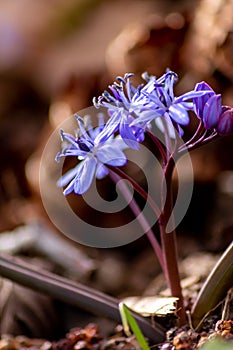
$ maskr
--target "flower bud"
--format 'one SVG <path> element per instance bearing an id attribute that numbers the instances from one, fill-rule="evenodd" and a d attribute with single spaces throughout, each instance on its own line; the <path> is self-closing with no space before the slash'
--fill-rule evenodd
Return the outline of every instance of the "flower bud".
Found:
<path id="1" fill-rule="evenodd" d="M 215 95 L 211 96 L 205 104 L 203 112 L 203 122 L 206 129 L 212 129 L 216 127 L 218 123 L 220 116 L 222 112 L 221 98 L 221 94 L 217 95 L 213 94 Z"/>
<path id="2" fill-rule="evenodd" d="M 221 135 L 227 135 L 233 132 L 233 108 L 228 107 L 224 106 L 223 108 L 223 112 L 220 117 L 217 126 L 217 132 Z"/>
<path id="3" fill-rule="evenodd" d="M 194 111 L 200 119 L 203 119 L 203 115 L 204 107 L 206 103 L 211 96 L 215 95 L 215 93 L 212 89 L 208 84 L 204 82 L 201 82 L 195 85 L 195 91 L 208 91 L 204 95 L 199 97 L 193 98 L 194 110 Z"/>

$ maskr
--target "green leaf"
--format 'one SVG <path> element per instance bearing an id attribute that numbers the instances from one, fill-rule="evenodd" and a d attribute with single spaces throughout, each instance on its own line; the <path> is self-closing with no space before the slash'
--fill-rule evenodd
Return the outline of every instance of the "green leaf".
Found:
<path id="1" fill-rule="evenodd" d="M 125 332 L 127 336 L 130 336 L 130 328 L 135 336 L 142 350 L 150 350 L 150 349 L 147 342 L 146 342 L 145 338 L 140 329 L 135 319 L 132 315 L 130 311 L 126 305 L 122 302 L 120 302 L 119 305 L 119 309 L 122 320 L 123 327 Z"/>
<path id="2" fill-rule="evenodd" d="M 202 287 L 197 297 L 195 304 L 194 304 L 191 312 L 193 325 L 195 327 L 199 327 L 200 324 L 205 315 L 217 306 L 221 300 L 223 300 L 226 296 L 228 291 L 233 285 L 233 241 L 222 256 L 213 269 L 205 282 Z"/>

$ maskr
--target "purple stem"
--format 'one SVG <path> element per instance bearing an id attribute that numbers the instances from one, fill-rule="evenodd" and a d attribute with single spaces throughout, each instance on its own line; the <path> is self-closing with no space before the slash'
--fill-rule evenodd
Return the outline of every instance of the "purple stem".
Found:
<path id="1" fill-rule="evenodd" d="M 160 216 L 161 212 L 159 208 L 155 202 L 149 194 L 137 183 L 134 179 L 119 168 L 114 166 L 106 165 L 107 167 L 122 178 L 128 180 L 132 185 L 135 190 L 141 195 L 143 199 L 149 203 L 154 212 L 158 219 Z"/>
<path id="2" fill-rule="evenodd" d="M 204 129 L 204 126 L 202 120 L 200 120 L 197 128 L 196 131 L 192 137 L 187 141 L 185 145 L 187 146 L 193 142 L 197 137 L 199 137 Z"/>
<path id="3" fill-rule="evenodd" d="M 171 156 L 169 160 L 165 169 L 164 178 L 162 186 L 162 192 L 165 185 L 166 185 L 167 189 L 166 199 L 163 210 L 161 214 L 159 222 L 161 241 L 162 245 L 162 249 L 164 256 L 165 268 L 167 272 L 165 276 L 167 277 L 167 282 L 169 287 L 171 291 L 171 295 L 179 298 L 178 305 L 178 314 L 180 325 L 186 324 L 186 315 L 183 303 L 183 299 L 178 266 L 177 245 L 176 233 L 175 228 L 172 232 L 166 233 L 166 227 L 169 219 L 172 214 L 173 206 L 172 178 L 172 175 L 175 164 L 173 157 Z"/>
<path id="4" fill-rule="evenodd" d="M 189 150 L 187 151 L 193 150 L 199 147 L 208 143 L 214 139 L 218 136 L 217 132 L 213 132 L 212 134 L 205 138 L 207 131 L 206 131 L 201 138 L 194 143 L 189 145 L 188 145 L 186 149 L 182 148 L 179 151 L 179 155 L 182 155 L 183 152 Z"/>
<path id="5" fill-rule="evenodd" d="M 123 182 L 119 183 L 119 188 L 122 194 L 125 198 L 129 204 L 129 206 L 146 234 L 157 257 L 163 271 L 165 272 L 163 257 L 161 247 L 158 242 L 146 219 L 138 205 L 134 199 L 133 197 L 131 200 L 131 194 L 129 190 L 127 185 Z M 110 176 L 114 182 L 115 183 L 117 183 L 122 178 L 114 172 L 115 171 L 110 170 Z"/>
<path id="6" fill-rule="evenodd" d="M 172 152 L 171 149 L 171 140 L 169 135 L 169 131 L 166 123 L 164 123 L 164 130 L 167 153 L 167 157 L 169 157 L 167 163 L 163 168 L 164 174 L 163 180 L 161 186 L 161 198 L 164 205 L 159 221 L 160 234 L 162 249 L 163 253 L 166 273 L 165 275 L 169 287 L 171 292 L 171 295 L 178 298 L 177 309 L 178 309 L 177 314 L 179 320 L 180 327 L 186 323 L 186 314 L 183 301 L 183 297 L 178 266 L 177 242 L 176 231 L 175 229 L 171 232 L 168 233 L 166 230 L 168 222 L 170 218 L 173 214 L 173 201 L 172 178 L 173 172 L 175 165 L 174 153 L 178 151 L 176 146 Z M 166 193 L 166 198 L 163 197 Z"/>
<path id="7" fill-rule="evenodd" d="M 165 151 L 161 143 L 158 139 L 151 131 L 147 130 L 147 133 L 148 135 L 156 146 L 160 153 L 162 158 L 162 163 L 164 166 L 167 162 L 167 156 Z"/>

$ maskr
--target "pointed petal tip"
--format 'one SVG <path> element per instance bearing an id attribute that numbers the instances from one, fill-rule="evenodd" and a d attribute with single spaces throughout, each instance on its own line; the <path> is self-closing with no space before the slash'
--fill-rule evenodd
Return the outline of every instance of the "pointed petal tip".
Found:
<path id="1" fill-rule="evenodd" d="M 198 83 L 195 85 L 195 91 L 210 90 L 208 91 L 214 92 L 212 88 L 204 81 L 202 81 Z"/>

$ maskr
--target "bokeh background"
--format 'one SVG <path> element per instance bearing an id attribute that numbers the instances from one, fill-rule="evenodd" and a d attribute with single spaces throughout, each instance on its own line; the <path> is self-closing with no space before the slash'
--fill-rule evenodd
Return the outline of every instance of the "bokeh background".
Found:
<path id="1" fill-rule="evenodd" d="M 233 106 L 233 0 L 227 0 L 75 0 L 0 0 L 0 184 L 0 232 L 10 231 L 46 217 L 40 198 L 38 183 L 40 157 L 51 132 L 64 120 L 73 113 L 92 105 L 92 98 L 99 95 L 118 75 L 122 75 L 126 72 L 135 72 L 135 82 L 140 82 L 140 76 L 145 71 L 158 76 L 164 73 L 166 67 L 176 71 L 180 78 L 175 90 L 179 94 L 193 88 L 196 82 L 204 80 L 211 85 L 216 92 L 222 94 L 224 104 Z M 190 251 L 204 249 L 213 252 L 221 252 L 233 239 L 233 158 L 232 154 L 233 136 L 231 135 L 220 139 L 192 153 L 195 181 L 193 197 L 190 208 L 178 232 L 179 238 L 182 242 L 181 256 L 187 256 Z M 112 258 L 120 251 L 106 252 L 106 259 L 102 274 L 102 283 L 97 283 L 98 287 L 108 292 L 118 293 L 120 288 L 125 285 L 120 276 L 122 270 L 128 271 L 132 266 L 139 271 L 130 288 L 140 293 L 154 272 L 154 267 L 150 268 L 150 259 L 143 249 L 150 249 L 143 239 L 124 248 L 130 255 L 130 264 L 124 266 L 118 254 L 116 261 Z M 106 269 L 106 262 L 112 268 L 116 276 L 115 283 L 108 284 L 108 273 L 113 274 Z M 93 257 L 103 259 L 104 251 L 98 253 L 83 247 Z M 146 260 L 147 271 L 142 267 Z M 141 259 L 134 260 L 135 256 Z"/>

